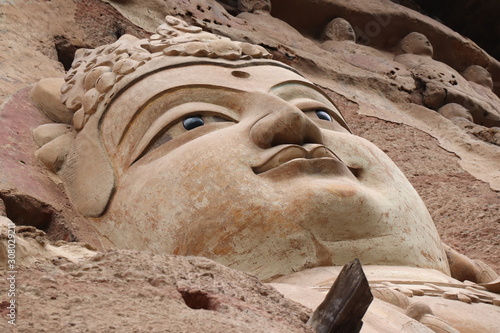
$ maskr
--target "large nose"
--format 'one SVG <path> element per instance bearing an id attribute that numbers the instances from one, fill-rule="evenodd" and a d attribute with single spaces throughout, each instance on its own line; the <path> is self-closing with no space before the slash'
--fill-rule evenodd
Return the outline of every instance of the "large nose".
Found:
<path id="1" fill-rule="evenodd" d="M 287 102 L 276 98 L 268 102 L 265 107 L 270 112 L 255 123 L 250 130 L 250 135 L 253 142 L 258 146 L 265 149 L 282 144 L 293 144 L 302 145 L 308 143 L 314 143 L 323 144 L 322 133 L 317 125 L 301 110 Z"/>

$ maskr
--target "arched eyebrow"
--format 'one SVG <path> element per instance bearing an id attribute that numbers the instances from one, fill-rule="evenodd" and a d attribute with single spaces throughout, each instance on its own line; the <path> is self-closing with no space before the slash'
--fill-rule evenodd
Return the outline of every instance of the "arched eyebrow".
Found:
<path id="1" fill-rule="evenodd" d="M 134 126 L 133 125 L 139 117 L 149 110 L 154 108 L 155 104 L 162 104 L 162 97 L 169 95 L 173 98 L 169 99 L 169 103 L 149 117 L 149 123 L 151 123 L 170 109 L 182 104 L 190 102 L 205 102 L 228 107 L 237 110 L 238 108 L 230 102 L 231 99 L 227 98 L 228 95 L 232 95 L 236 93 L 240 93 L 242 91 L 222 86 L 208 85 L 187 85 L 168 89 L 157 94 L 146 101 L 133 115 L 130 121 L 121 135 L 118 145 L 122 143 L 127 134 L 131 131 Z M 212 92 L 217 89 L 218 94 L 208 94 L 205 92 Z M 187 100 L 185 96 L 194 96 Z"/>
<path id="2" fill-rule="evenodd" d="M 351 133 L 352 133 L 347 124 L 343 116 L 338 109 L 333 101 L 323 91 L 313 84 L 307 82 L 296 80 L 288 81 L 282 82 L 272 87 L 269 92 L 286 101 L 290 101 L 294 99 L 305 98 L 320 102 L 328 106 L 329 105 L 333 106 L 332 110 L 334 113 L 335 120 L 343 127 L 347 129 Z"/>

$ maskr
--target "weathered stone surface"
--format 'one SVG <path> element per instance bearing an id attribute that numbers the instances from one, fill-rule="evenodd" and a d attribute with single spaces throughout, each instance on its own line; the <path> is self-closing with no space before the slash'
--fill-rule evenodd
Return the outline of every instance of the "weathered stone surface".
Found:
<path id="1" fill-rule="evenodd" d="M 469 281 L 462 283 L 436 271 L 426 270 L 425 274 L 419 268 L 363 265 L 363 269 L 374 295 L 383 297 L 374 299 L 363 319 L 364 324 L 361 332 L 375 332 L 396 333 L 412 328 L 411 332 L 463 332 L 469 330 L 493 333 L 497 331 L 500 308 L 492 304 L 497 295 L 480 285 L 475 284 Z M 341 271 L 341 267 L 318 267 L 279 278 L 273 281 L 272 285 L 286 296 L 312 309 L 316 308 L 322 301 L 334 281 Z M 405 295 L 407 300 L 402 302 L 391 297 L 389 291 Z"/>
<path id="2" fill-rule="evenodd" d="M 0 126 L 4 129 L 0 142 L 0 197 L 7 198 L 13 198 L 4 200 L 8 217 L 12 211 L 14 222 L 21 224 L 34 225 L 48 231 L 50 239 L 74 240 L 77 238 L 86 242 L 91 233 L 85 220 L 73 210 L 60 185 L 58 185 L 47 176 L 47 171 L 43 165 L 37 162 L 35 152 L 38 147 L 33 138 L 32 131 L 39 126 L 52 122 L 35 107 L 30 98 L 30 88 L 26 88 L 13 95 L 0 111 Z M 100 244 L 94 243 L 98 248 Z"/>
<path id="3" fill-rule="evenodd" d="M 448 119 L 452 119 L 457 117 L 467 119 L 468 121 L 473 122 L 473 118 L 469 111 L 465 108 L 459 104 L 453 103 L 449 103 L 439 108 L 438 112 L 446 118 Z"/>
<path id="4" fill-rule="evenodd" d="M 18 228 L 17 259 L 17 289 L 18 315 L 15 328 L 20 331 L 41 332 L 76 331 L 85 330 L 94 331 L 179 332 L 184 331 L 210 333 L 227 332 L 292 332 L 313 333 L 312 328 L 305 325 L 311 311 L 285 298 L 273 288 L 260 282 L 257 278 L 228 268 L 205 258 L 164 255 L 156 255 L 146 252 L 120 250 L 98 253 L 79 244 L 65 244 L 53 245 L 39 232 Z M 6 218 L 0 216 L 0 263 L 5 264 L 5 239 L 7 235 Z M 0 320 L 0 329 L 4 332 L 10 332 L 12 326 L 5 320 Z M 1 295 L 0 310 L 6 312 L 6 297 Z"/>
<path id="5" fill-rule="evenodd" d="M 74 140 L 74 133 L 66 133 L 66 134 L 59 136 L 42 147 L 38 149 L 35 155 L 51 172 L 56 173 L 60 170 L 64 163 L 67 155 L 72 144 Z"/>
<path id="6" fill-rule="evenodd" d="M 200 9 L 198 9 L 196 3 L 193 3 L 192 7 L 190 7 L 193 11 L 193 13 L 196 13 L 195 17 L 200 18 L 200 21 L 202 21 L 201 18 L 207 18 L 207 22 L 204 23 L 206 24 L 209 22 L 214 22 L 214 17 L 217 18 L 221 18 L 221 21 L 218 22 L 220 23 L 223 21 L 227 23 L 230 21 L 233 23 L 233 27 L 237 27 L 241 28 L 241 26 L 245 23 L 239 18 L 235 18 L 230 15 L 224 16 L 226 15 L 220 14 L 225 12 L 224 11 L 220 9 L 221 8 L 214 5 L 209 11 L 210 4 L 206 5 L 207 4 L 200 4 Z M 101 10 L 99 6 L 92 6 L 93 3 L 90 1 L 83 1 L 85 2 L 81 2 L 87 7 L 81 7 L 88 9 L 86 10 L 80 11 L 83 13 L 87 13 L 98 10 L 100 11 Z M 363 86 L 364 85 L 360 83 L 364 82 L 360 79 L 357 81 L 356 77 L 356 73 L 355 71 L 351 74 L 353 74 L 350 79 L 351 81 L 354 77 L 354 82 L 355 80 L 356 84 L 360 84 L 359 87 Z M 182 8 L 183 5 L 175 5 L 172 7 L 176 7 L 177 13 L 186 13 L 185 8 Z M 379 20 L 374 20 L 379 23 L 377 24 L 383 24 L 384 20 L 381 19 L 384 17 L 379 17 L 378 16 Z M 385 89 L 381 89 L 384 93 L 388 93 L 387 96 L 391 96 L 390 90 Z M 439 28 L 442 34 L 444 30 L 445 36 L 447 32 L 448 33 L 446 29 L 442 30 L 444 29 L 440 26 Z M 479 163 L 477 168 L 478 171 L 483 169 L 478 166 L 481 165 L 486 165 L 488 164 Z M 366 112 L 367 110 L 364 107 L 360 108 L 360 112 Z M 50 19 L 50 15 L 49 17 L 43 15 L 43 20 Z M 163 8 L 164 13 L 169 11 L 170 9 L 164 7 L 164 10 Z M 434 217 L 438 219 L 445 218 L 439 215 Z M 107 12 L 105 11 L 101 11 L 104 13 L 109 13 L 113 12 L 108 10 Z M 98 29 L 96 25 L 95 27 L 91 28 L 93 29 L 95 28 L 96 29 L 92 31 L 97 31 Z M 162 15 L 158 17 L 158 20 L 161 20 L 163 16 Z M 494 154 L 486 154 L 485 152 L 485 155 L 490 156 L 494 156 Z M 66 10 L 66 8 L 61 6 L 61 10 Z M 277 20 L 273 21 L 269 19 L 269 22 L 278 22 Z M 458 38 L 456 36 L 452 34 L 453 39 L 454 38 Z M 359 11 L 359 7 L 355 7 L 356 10 Z M 433 131 L 433 135 L 440 136 L 435 133 Z M 429 197 L 432 197 L 432 194 L 428 193 Z M 392 13 L 391 11 L 392 9 L 389 10 L 385 9 L 387 11 Z M 90 25 L 86 25 L 87 29 L 91 26 Z M 429 22 L 427 20 L 425 24 L 427 24 L 428 26 Z M 336 76 L 336 78 L 343 78 L 340 76 Z M 81 20 L 81 16 L 78 16 L 78 19 Z M 67 17 L 71 17 L 71 13 L 70 15 L 66 15 Z M 372 18 L 377 18 L 377 16 L 372 16 Z M 317 25 L 317 20 L 313 23 Z M 279 41 L 274 44 L 279 45 Z M 21 10 L 24 8 L 15 8 Z M 247 28 L 249 27 L 249 24 L 246 24 Z M 136 12 L 140 14 L 140 10 Z M 44 59 L 43 57 L 39 57 L 40 59 Z M 131 3 L 130 6 L 133 6 L 133 3 Z M 22 22 L 22 19 L 20 19 L 19 22 Z M 341 68 L 339 67 L 335 67 L 336 69 Z M 396 75 L 397 79 L 400 76 Z M 285 31 L 282 29 L 280 29 L 280 31 Z M 396 39 L 394 39 L 394 44 L 396 41 Z M 462 162 L 462 164 L 463 164 L 468 162 Z M 34 13 L 37 10 L 33 10 Z M 154 9 L 152 13 L 155 13 Z M 350 15 L 346 15 L 347 18 Z M 42 16 L 39 16 L 39 18 L 42 18 Z M 249 18 L 254 16 L 248 16 Z M 284 28 L 287 25 L 283 25 Z M 220 29 L 223 26 L 219 26 Z M 257 40 L 256 36 L 251 38 L 256 38 Z M 350 94 L 346 94 L 347 97 Z M 488 167 L 487 167 L 487 169 L 492 169 Z M 479 172 L 475 174 L 479 174 L 481 172 Z M 491 212 L 487 212 L 488 215 Z M 447 148 L 450 149 L 449 145 Z M 475 210 L 478 211 L 483 211 L 481 210 Z M 321 6 L 317 8 L 322 8 Z M 356 19 L 354 21 L 356 24 Z M 409 23 L 410 25 L 414 23 Z M 479 214 L 483 214 L 481 213 L 476 213 Z M 377 12 L 375 11 L 375 13 L 379 13 Z M 410 15 L 414 15 L 413 13 Z M 14 17 L 16 16 L 12 16 L 10 17 Z M 393 118 L 391 119 L 395 119 L 397 118 Z M 69 6 L 72 8 L 74 7 Z M 246 34 L 250 35 L 249 33 Z M 440 43 L 437 44 L 441 45 Z M 399 96 L 402 97 L 403 95 Z M 96 34 L 93 35 L 96 36 Z M 269 40 L 269 38 L 266 39 Z M 395 95 L 394 98 L 396 98 Z M 351 15 L 354 16 L 356 15 Z M 421 19 L 420 17 L 419 20 Z M 22 77 L 22 72 L 21 75 Z M 475 163 L 477 162 L 472 162 Z"/>
<path id="7" fill-rule="evenodd" d="M 282 19 L 306 36 L 318 36 L 326 23 L 335 17 L 341 17 L 348 20 L 354 28 L 359 42 L 381 49 L 389 49 L 397 45 L 404 36 L 412 32 L 419 32 L 427 36 L 434 46 L 435 59 L 445 63 L 459 71 L 463 70 L 472 63 L 486 67 L 490 66 L 494 82 L 498 81 L 500 76 L 500 64 L 469 40 L 464 38 L 447 27 L 417 12 L 410 10 L 397 4 L 386 1 L 372 1 L 368 4 L 364 1 L 344 1 L 324 0 L 316 1 L 314 5 L 298 0 L 287 1 L 286 0 L 273 1 L 273 16 Z"/>
<path id="8" fill-rule="evenodd" d="M 462 71 L 462 76 L 469 81 L 474 82 L 485 87 L 490 89 L 491 91 L 493 88 L 493 82 L 490 73 L 484 68 L 480 66 L 474 65 L 470 65 L 472 66 L 467 67 L 463 73 Z"/>
<path id="9" fill-rule="evenodd" d="M 500 38 L 500 23 L 497 19 L 497 14 L 500 10 L 500 3 L 493 1 L 471 0 L 457 2 L 453 0 L 444 0 L 439 2 L 435 2 L 431 0 L 394 0 L 393 2 L 400 4 L 424 13 L 447 25 L 452 29 L 473 40 L 488 53 L 497 59 L 500 59 L 500 49 L 496 41 Z M 467 16 L 462 14 L 467 12 Z"/>
<path id="10" fill-rule="evenodd" d="M 335 18 L 327 24 L 322 33 L 322 41 L 328 40 L 339 41 L 349 41 L 356 42 L 356 36 L 354 30 L 348 21 L 342 18 Z"/>
<path id="11" fill-rule="evenodd" d="M 5 205 L 2 198 L 1 200 L 0 198 L 0 216 L 5 216 L 6 214 L 6 209 Z"/>

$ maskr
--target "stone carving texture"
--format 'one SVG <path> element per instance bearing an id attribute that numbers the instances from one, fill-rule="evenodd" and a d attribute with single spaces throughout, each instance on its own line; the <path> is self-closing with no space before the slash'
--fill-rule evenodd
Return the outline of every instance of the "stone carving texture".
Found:
<path id="1" fill-rule="evenodd" d="M 433 48 L 430 42 L 425 35 L 417 32 L 412 32 L 402 39 L 399 45 L 399 48 L 397 53 L 402 54 L 412 54 L 433 57 Z"/>
<path id="2" fill-rule="evenodd" d="M 483 86 L 489 89 L 491 91 L 493 87 L 493 83 L 491 75 L 486 69 L 480 66 L 476 65 L 472 65 L 467 68 L 462 74 L 464 78 L 471 82 L 473 82 Z"/>
<path id="3" fill-rule="evenodd" d="M 61 87 L 62 101 L 68 109 L 74 112 L 73 123 L 76 130 L 81 130 L 90 117 L 96 110 L 99 103 L 103 103 L 107 92 L 126 75 L 130 74 L 152 59 L 164 56 L 190 56 L 229 59 L 227 60 L 269 58 L 270 54 L 263 47 L 242 42 L 234 42 L 229 39 L 202 31 L 201 27 L 189 26 L 186 22 L 170 16 L 166 16 L 165 21 L 149 39 L 141 39 L 128 35 L 124 35 L 115 43 L 99 47 L 93 50 L 79 49 L 75 56 L 75 60 L 65 79 L 66 83 Z"/>
<path id="4" fill-rule="evenodd" d="M 354 30 L 351 25 L 348 21 L 342 18 L 335 18 L 327 24 L 323 31 L 322 36 L 323 41 L 327 40 L 340 41 L 350 41 L 355 42 L 356 38 Z"/>
<path id="5" fill-rule="evenodd" d="M 269 0 L 238 0 L 238 10 L 242 12 L 258 12 L 258 11 L 270 13 L 271 11 L 271 1 Z"/>
<path id="6" fill-rule="evenodd" d="M 475 65 L 468 68 L 461 74 L 446 64 L 433 59 L 433 47 L 425 35 L 416 32 L 412 32 L 402 39 L 396 52 L 395 61 L 399 62 L 408 68 L 420 83 L 422 88 L 423 104 L 432 109 L 437 110 L 449 103 L 462 105 L 472 116 L 473 120 L 476 124 L 488 127 L 498 126 L 500 122 L 500 114 L 498 110 L 500 99 L 491 92 L 492 83 L 490 74 L 482 67 Z"/>

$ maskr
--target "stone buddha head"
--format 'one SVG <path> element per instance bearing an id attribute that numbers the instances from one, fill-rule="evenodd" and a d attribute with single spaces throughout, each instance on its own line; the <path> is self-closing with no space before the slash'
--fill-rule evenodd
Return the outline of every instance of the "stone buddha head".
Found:
<path id="1" fill-rule="evenodd" d="M 365 264 L 404 265 L 450 271 L 435 226 L 421 199 L 394 163 L 372 143 L 351 133 L 339 111 L 328 95 L 289 66 L 269 59 L 266 49 L 216 36 L 169 16 L 155 35 L 143 41 L 126 35 L 115 43 L 92 50 L 80 50 L 62 88 L 62 99 L 66 107 L 73 112 L 73 129 L 63 154 L 56 154 L 59 164 L 47 163 L 60 178 L 72 203 L 94 226 L 97 237 L 110 246 L 184 255 L 206 256 L 231 267 L 267 278 L 315 266 L 341 265 L 357 257 Z M 50 141 L 41 156 L 51 153 Z"/>
<path id="2" fill-rule="evenodd" d="M 483 67 L 476 65 L 471 65 L 462 72 L 462 76 L 467 80 L 478 84 L 490 90 L 494 89 L 493 88 L 493 81 L 490 73 Z"/>
<path id="3" fill-rule="evenodd" d="M 416 55 L 432 57 L 433 55 L 433 46 L 425 35 L 421 33 L 416 32 L 412 32 L 403 38 L 399 44 L 397 54 L 412 54 Z"/>
<path id="4" fill-rule="evenodd" d="M 322 41 L 348 41 L 355 42 L 356 38 L 354 30 L 350 23 L 346 20 L 340 17 L 332 20 L 326 25 L 322 33 Z"/>
<path id="5" fill-rule="evenodd" d="M 238 0 L 237 3 L 238 10 L 242 12 L 261 13 L 270 13 L 272 8 L 271 1 L 269 0 Z"/>

